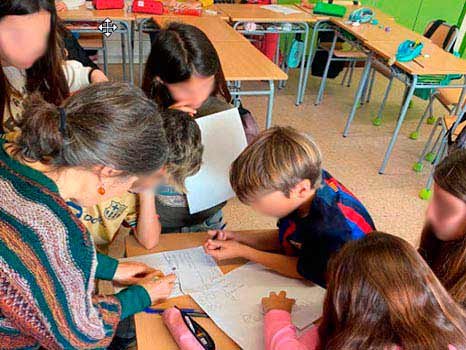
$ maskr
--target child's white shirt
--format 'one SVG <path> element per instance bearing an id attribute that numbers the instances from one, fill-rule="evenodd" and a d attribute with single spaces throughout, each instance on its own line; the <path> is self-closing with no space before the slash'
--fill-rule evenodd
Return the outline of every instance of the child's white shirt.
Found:
<path id="1" fill-rule="evenodd" d="M 14 121 L 18 121 L 22 114 L 23 110 L 23 102 L 26 97 L 27 99 L 26 80 L 26 71 L 12 66 L 8 66 L 6 67 L 2 67 L 4 74 L 10 85 L 15 91 L 10 98 L 10 106 L 5 106 L 3 122 L 3 128 L 5 132 L 11 131 L 14 125 Z M 89 77 L 92 68 L 83 66 L 80 62 L 72 60 L 68 60 L 64 62 L 63 67 L 64 74 L 69 86 L 70 93 L 76 92 L 91 84 Z"/>

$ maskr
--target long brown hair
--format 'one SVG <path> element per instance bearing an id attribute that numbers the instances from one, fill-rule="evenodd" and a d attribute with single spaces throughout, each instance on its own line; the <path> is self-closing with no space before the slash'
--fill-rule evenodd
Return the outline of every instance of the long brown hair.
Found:
<path id="1" fill-rule="evenodd" d="M 422 233 L 419 251 L 424 258 L 453 298 L 466 309 L 466 231 L 460 239 L 451 241 L 442 241 L 437 238 L 433 229 L 427 222 Z M 452 153 L 439 164 L 435 170 L 434 175 L 434 182 L 441 188 L 466 203 L 466 150 L 458 150 Z"/>
<path id="2" fill-rule="evenodd" d="M 163 82 L 171 84 L 186 81 L 194 74 L 198 74 L 205 77 L 215 75 L 215 86 L 212 96 L 221 95 L 228 104 L 231 100 L 231 96 L 227 87 L 224 75 L 218 55 L 213 45 L 205 34 L 199 29 L 191 25 L 173 22 L 169 24 L 166 28 L 157 32 L 156 38 L 152 44 L 151 52 L 146 63 L 144 75 L 142 83 L 142 88 L 148 97 L 154 99 L 159 106 L 166 108 L 175 102 L 172 98 L 167 88 L 163 83 L 159 82 L 156 78 L 160 78 Z"/>
<path id="3" fill-rule="evenodd" d="M 324 303 L 323 320 L 319 327 L 319 333 L 321 341 L 320 350 L 387 350 L 399 345 L 403 350 L 437 350 L 448 349 L 448 345 L 452 345 L 459 349 L 466 349 L 466 321 L 464 311 L 450 296 L 422 258 L 411 245 L 402 239 L 385 233 L 374 232 L 360 240 L 349 242 L 343 248 L 330 262 L 327 295 Z"/>
<path id="4" fill-rule="evenodd" d="M 48 102 L 58 105 L 69 96 L 69 88 L 62 68 L 63 58 L 62 44 L 57 29 L 57 22 L 58 20 L 55 7 L 55 2 L 52 0 L 5 0 L 0 2 L 0 20 L 4 17 L 12 15 L 25 15 L 37 13 L 41 10 L 45 10 L 51 14 L 50 29 L 46 53 L 34 63 L 32 67 L 26 70 L 26 90 L 30 93 L 39 92 L 44 98 Z M 5 106 L 9 107 L 10 101 L 10 89 L 2 68 L 0 63 L 0 133 L 2 130 L 2 126 L 4 115 Z"/>

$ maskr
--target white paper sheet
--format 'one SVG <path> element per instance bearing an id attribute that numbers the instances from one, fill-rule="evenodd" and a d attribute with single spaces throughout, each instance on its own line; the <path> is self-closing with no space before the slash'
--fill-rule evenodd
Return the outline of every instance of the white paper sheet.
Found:
<path id="1" fill-rule="evenodd" d="M 196 174 L 186 179 L 187 197 L 189 208 L 191 214 L 213 207 L 235 196 L 229 181 L 229 169 L 231 164 L 248 144 L 246 138 L 238 110 L 235 108 L 229 110 L 196 119 L 201 131 L 204 148 L 203 161 L 200 171 Z"/>
<path id="2" fill-rule="evenodd" d="M 288 297 L 296 299 L 296 304 L 293 310 L 292 317 L 294 323 L 299 329 L 303 329 L 321 316 L 325 289 L 296 279 L 288 278 L 277 274 L 257 264 L 249 263 L 227 274 L 210 288 L 206 291 L 190 294 L 194 299 L 219 327 L 227 334 L 244 350 L 257 350 L 264 349 L 263 330 L 263 315 L 261 303 L 261 299 L 272 291 L 278 292 L 282 290 L 286 291 Z"/>
<path id="3" fill-rule="evenodd" d="M 173 297 L 188 294 L 195 291 L 201 291 L 209 288 L 215 280 L 221 278 L 223 274 L 214 259 L 205 253 L 202 247 L 165 252 L 120 259 L 120 261 L 136 261 L 144 263 L 152 267 L 161 270 L 164 274 L 175 273 L 177 276 L 177 281 L 171 295 Z"/>
<path id="4" fill-rule="evenodd" d="M 281 13 L 285 15 L 300 13 L 302 13 L 302 11 L 288 7 L 283 6 L 279 5 L 264 5 L 260 7 L 274 12 Z"/>

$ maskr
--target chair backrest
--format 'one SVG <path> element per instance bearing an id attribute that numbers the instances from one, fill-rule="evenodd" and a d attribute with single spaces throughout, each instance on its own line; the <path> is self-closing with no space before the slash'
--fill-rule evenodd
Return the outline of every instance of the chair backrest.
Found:
<path id="1" fill-rule="evenodd" d="M 430 38 L 433 43 L 446 51 L 450 52 L 452 49 L 455 43 L 459 33 L 459 29 L 456 25 L 452 25 L 448 24 L 441 20 L 437 20 L 429 23 L 425 29 L 424 36 Z"/>

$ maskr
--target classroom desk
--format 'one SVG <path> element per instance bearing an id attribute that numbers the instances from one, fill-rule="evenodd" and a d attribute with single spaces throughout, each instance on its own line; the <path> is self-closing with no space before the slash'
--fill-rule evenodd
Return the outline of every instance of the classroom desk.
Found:
<path id="1" fill-rule="evenodd" d="M 84 5 L 75 10 L 69 10 L 57 13 L 58 15 L 63 21 L 72 23 L 87 22 L 95 22 L 99 23 L 95 27 L 89 26 L 78 26 L 72 30 L 74 31 L 84 33 L 103 33 L 96 27 L 101 23 L 108 18 L 112 20 L 117 26 L 115 33 L 121 33 L 122 65 L 123 63 L 123 79 L 126 79 L 126 57 L 128 52 L 129 74 L 129 79 L 132 84 L 134 81 L 134 60 L 132 46 L 132 24 L 135 19 L 135 15 L 125 9 L 107 10 L 93 10 L 87 9 L 85 5 Z M 102 40 L 106 41 L 106 36 L 104 35 Z"/>
<path id="2" fill-rule="evenodd" d="M 145 313 L 140 313 L 135 316 L 135 320 L 138 350 L 153 350 L 151 349 L 175 350 L 179 349 L 175 342 L 163 323 L 160 315 L 149 314 Z M 202 245 L 208 237 L 207 233 L 187 233 L 182 234 L 165 234 L 161 236 L 160 243 L 155 249 L 149 250 L 144 249 L 133 237 L 128 237 L 126 246 L 128 257 L 159 252 L 196 247 Z M 221 330 L 214 324 L 212 320 L 205 318 L 196 318 L 196 321 L 200 323 L 214 339 L 217 349 L 224 350 L 236 350 L 240 348 Z M 182 296 L 170 299 L 156 307 L 160 308 L 167 308 L 176 305 L 182 308 L 192 308 L 199 309 L 199 307 L 190 296 Z M 219 266 L 223 273 L 229 272 L 245 263 L 245 260 L 237 259 L 220 263 Z M 252 234 L 259 231 L 250 231 Z"/>
<path id="3" fill-rule="evenodd" d="M 192 25 L 198 28 L 204 32 L 211 42 L 216 42 L 220 41 L 227 42 L 236 42 L 247 41 L 247 39 L 235 30 L 223 20 L 219 17 L 206 17 L 184 16 L 166 15 L 168 16 L 160 16 L 154 17 L 155 23 L 164 28 L 169 22 L 179 22 Z"/>
<path id="4" fill-rule="evenodd" d="M 304 76 L 303 87 L 300 94 L 297 99 L 296 106 L 303 103 L 308 80 L 311 66 L 317 50 L 317 41 L 319 33 L 324 32 L 333 32 L 333 29 L 329 28 L 328 26 L 332 18 L 344 21 L 347 21 L 350 13 L 362 6 L 357 5 L 346 6 L 347 10 L 344 17 L 342 18 L 331 17 L 326 15 L 314 15 L 315 21 L 309 23 L 313 29 L 312 33 L 309 50 L 307 57 L 306 68 Z M 393 16 L 383 13 L 377 9 L 373 9 L 376 18 L 380 24 L 393 25 L 395 20 Z M 302 9 L 302 10 L 311 14 L 313 13 L 313 7 L 297 6 Z"/>
<path id="5" fill-rule="evenodd" d="M 262 8 L 263 5 L 249 4 L 219 4 L 216 6 L 229 16 L 234 28 L 243 34 L 248 35 L 260 35 L 273 33 L 280 34 L 304 34 L 304 47 L 303 52 L 307 53 L 307 48 L 309 32 L 309 25 L 317 20 L 318 18 L 306 12 L 294 5 L 281 5 L 301 12 L 287 15 Z M 303 58 L 301 61 L 297 92 L 297 102 L 302 89 L 304 79 L 305 61 Z M 266 25 L 267 27 L 263 29 L 259 28 L 253 31 L 244 29 L 245 24 L 251 22 L 262 26 Z M 284 61 L 282 67 L 287 73 L 288 69 Z M 274 61 L 278 63 L 278 50 Z M 284 86 L 283 82 L 280 87 Z"/>
<path id="6" fill-rule="evenodd" d="M 271 61 L 248 41 L 240 41 L 236 42 L 213 42 L 214 46 L 219 56 L 226 80 L 234 83 L 233 89 L 229 88 L 233 97 L 245 96 L 250 95 L 258 96 L 263 95 L 268 96 L 268 104 L 266 116 L 266 128 L 270 127 L 272 123 L 272 114 L 274 102 L 274 96 L 275 92 L 274 81 L 279 80 L 285 80 L 288 78 L 287 74 Z M 241 81 L 262 81 L 264 80 L 268 81 L 269 88 L 264 90 L 249 90 L 245 91 L 241 89 Z"/>
<path id="7" fill-rule="evenodd" d="M 378 29 L 368 23 L 356 28 L 339 19 L 331 19 L 335 33 L 367 53 L 367 59 L 349 116 L 343 134 L 345 138 L 348 134 L 350 125 L 355 116 L 356 110 L 363 93 L 364 88 L 367 83 L 372 63 L 376 60 L 390 69 L 394 77 L 403 82 L 408 87 L 396 126 L 379 170 L 379 175 L 384 173 L 395 144 L 410 102 L 416 89 L 457 88 L 463 88 L 456 108 L 461 106 L 466 93 L 466 61 L 456 57 L 435 45 L 429 40 L 399 25 L 393 24 L 393 33 L 388 33 L 384 37 L 381 32 L 379 40 L 374 40 Z M 394 59 L 400 43 L 407 39 L 423 41 L 424 47 L 422 53 L 430 55 L 428 57 L 421 56 L 410 62 L 399 62 Z M 444 87 L 439 83 L 425 83 L 418 77 L 434 75 L 447 75 L 447 74 L 463 76 L 463 83 L 454 83 Z M 354 34 L 355 40 L 349 39 L 346 33 Z M 360 28 L 364 26 L 368 28 Z"/>

